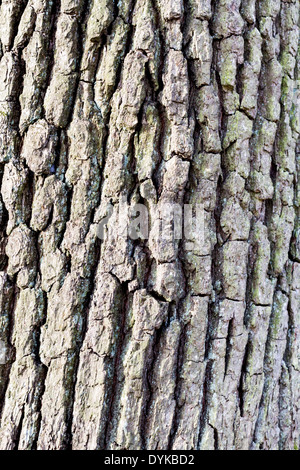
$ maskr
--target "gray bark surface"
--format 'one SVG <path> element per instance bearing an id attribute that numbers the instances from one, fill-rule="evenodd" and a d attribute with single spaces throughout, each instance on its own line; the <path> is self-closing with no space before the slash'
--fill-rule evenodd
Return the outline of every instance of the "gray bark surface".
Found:
<path id="1" fill-rule="evenodd" d="M 0 7 L 0 235 L 0 358 L 0 449 L 202 449 L 299 449 L 300 441 L 300 175 L 299 0 L 2 0 Z M 163 243 L 156 239 L 155 206 L 168 203 L 205 205 L 205 240 L 199 251 L 191 251 L 186 240 Z M 109 204 L 117 205 L 123 197 L 131 204 L 140 202 L 147 205 L 152 223 L 149 240 L 130 240 L 113 233 L 102 242 L 97 235 L 97 226 L 106 217 Z"/>

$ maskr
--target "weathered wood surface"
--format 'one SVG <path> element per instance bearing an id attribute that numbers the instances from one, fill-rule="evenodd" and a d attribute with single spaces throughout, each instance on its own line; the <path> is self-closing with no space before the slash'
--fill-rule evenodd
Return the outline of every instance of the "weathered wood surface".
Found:
<path id="1" fill-rule="evenodd" d="M 0 281 L 1 285 L 0 340 L 5 359 L 0 367 L 0 449 L 292 449 L 299 447 L 300 411 L 300 233 L 299 0 L 61 0 L 2 0 L 0 11 L 0 137 L 1 207 Z M 198 252 L 191 252 L 185 240 L 167 244 L 155 243 L 153 233 L 144 241 L 111 236 L 100 242 L 96 228 L 106 214 L 109 203 L 117 205 L 121 197 L 146 204 L 153 220 L 155 203 L 203 203 L 205 210 L 205 242 Z"/>

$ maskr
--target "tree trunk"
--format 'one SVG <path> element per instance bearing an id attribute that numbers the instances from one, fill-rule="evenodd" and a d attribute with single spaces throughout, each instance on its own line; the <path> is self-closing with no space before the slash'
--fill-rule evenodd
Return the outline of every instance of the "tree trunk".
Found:
<path id="1" fill-rule="evenodd" d="M 0 347 L 0 449 L 293 449 L 299 447 L 300 409 L 300 233 L 299 0 L 29 0 L 2 0 L 0 11 L 0 88 L 1 230 L 0 259 L 1 278 Z M 204 207 L 202 244 L 196 245 L 193 238 L 157 238 L 160 209 L 166 205 Z M 149 236 L 131 237 L 118 231 L 116 215 L 108 217 L 109 209 L 123 203 L 144 205 L 149 215 Z M 164 216 L 172 226 L 170 213 Z"/>

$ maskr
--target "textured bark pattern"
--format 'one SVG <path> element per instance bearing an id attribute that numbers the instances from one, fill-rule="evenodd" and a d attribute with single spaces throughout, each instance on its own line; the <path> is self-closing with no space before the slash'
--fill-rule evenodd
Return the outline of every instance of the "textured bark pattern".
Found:
<path id="1" fill-rule="evenodd" d="M 0 367 L 0 448 L 5 449 L 288 449 L 299 448 L 300 410 L 300 235 L 299 0 L 34 0 L 2 0 L 0 8 L 0 159 L 1 163 L 0 338 L 6 361 Z M 165 203 L 205 204 L 205 242 L 198 251 L 191 251 L 186 240 L 162 243 L 154 237 L 158 222 L 154 208 Z M 115 233 L 101 242 L 97 236 L 97 226 L 107 214 L 109 202 L 116 205 L 124 196 L 130 204 L 141 202 L 147 205 L 153 226 L 148 241 L 124 239 Z"/>

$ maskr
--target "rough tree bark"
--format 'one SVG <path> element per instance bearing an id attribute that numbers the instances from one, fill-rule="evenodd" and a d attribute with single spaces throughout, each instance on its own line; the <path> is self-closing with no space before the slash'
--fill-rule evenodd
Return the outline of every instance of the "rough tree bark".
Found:
<path id="1" fill-rule="evenodd" d="M 2 0 L 0 10 L 1 236 L 0 266 L 1 294 L 0 333 L 3 360 L 0 366 L 0 448 L 5 449 L 288 449 L 299 448 L 300 404 L 300 291 L 299 28 L 299 0 Z M 153 222 L 155 203 L 205 204 L 205 242 L 199 251 L 190 251 L 186 240 L 160 244 L 151 233 L 149 240 L 131 240 L 112 235 L 101 242 L 97 236 L 97 226 L 106 215 L 109 202 L 116 206 L 121 198 L 146 204 Z"/>

